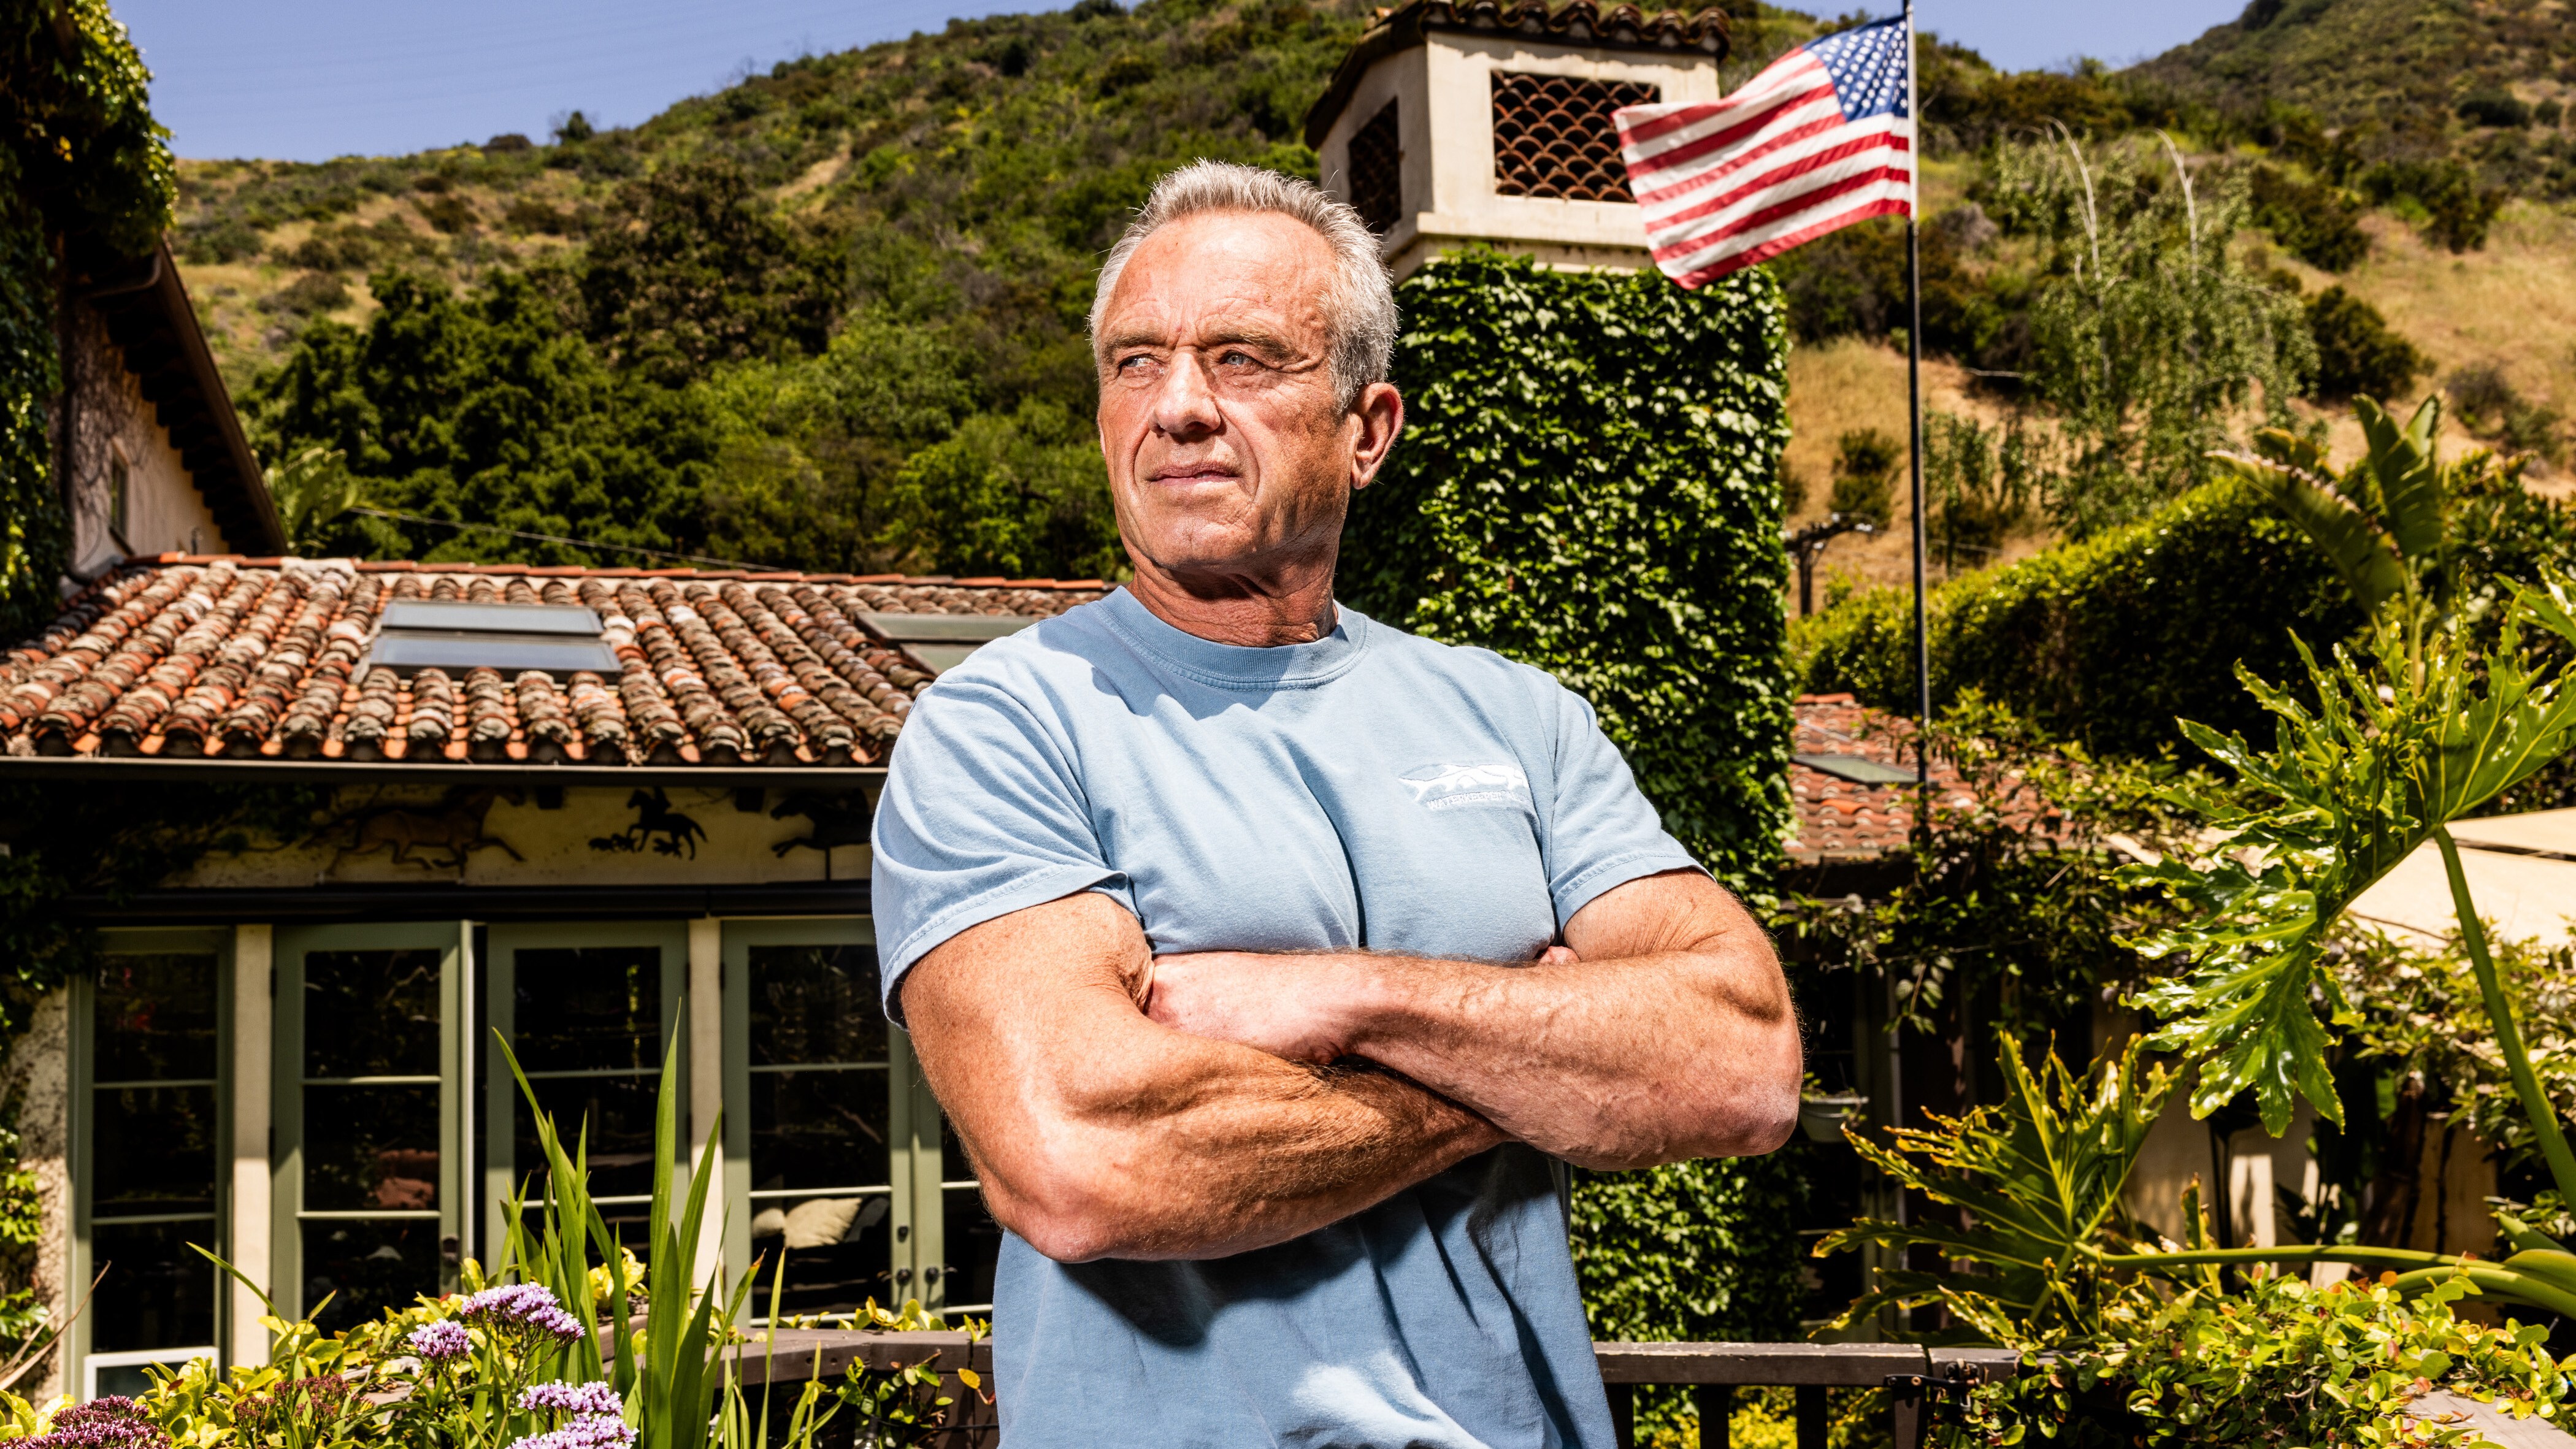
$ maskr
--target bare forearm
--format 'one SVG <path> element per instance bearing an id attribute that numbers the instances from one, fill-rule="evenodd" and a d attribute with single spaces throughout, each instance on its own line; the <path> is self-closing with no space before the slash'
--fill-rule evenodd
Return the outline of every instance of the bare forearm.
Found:
<path id="1" fill-rule="evenodd" d="M 1800 1059 L 1794 1012 L 1768 940 L 1731 897 L 1698 872 L 1675 872 L 1625 883 L 1588 905 L 1567 924 L 1564 944 L 1533 965 L 1352 954 L 1275 955 L 1204 953 L 1163 958 L 1156 966 L 1149 1007 L 1154 1020 L 1210 1040 L 1245 1044 L 1293 1061 L 1324 1062 L 1358 1057 L 1380 1064 L 1468 1108 L 1510 1136 L 1582 1165 L 1617 1169 L 1699 1156 L 1766 1153 L 1794 1126 Z"/>
<path id="2" fill-rule="evenodd" d="M 1113 1084 L 1088 1102 L 1059 1104 L 1045 1157 L 1006 1149 L 979 1158 L 1018 1158 L 986 1179 L 996 1215 L 1046 1253 L 1061 1260 L 1210 1258 L 1280 1243 L 1354 1214 L 1502 1139 L 1491 1123 L 1408 1081 L 1375 1071 L 1309 1068 L 1231 1046 L 1207 1056 L 1258 1060 L 1193 1063 L 1184 1086 L 1168 1056 L 1133 1096 Z M 1181 1051 L 1195 1058 L 1204 1044 L 1189 1042 Z"/>
<path id="3" fill-rule="evenodd" d="M 965 1140 L 997 1220 L 1056 1259 L 1215 1257 L 1283 1241 L 1352 1214 L 1503 1139 L 1490 1123 L 1416 1084 L 1378 1072 L 1317 1069 L 1243 1046 L 1182 1033 L 1146 1019 L 1138 1005 L 1151 960 L 1132 916 L 1098 896 L 1075 896 L 976 927 L 924 959 L 902 986 L 916 1051 L 931 1085 Z"/>
<path id="4" fill-rule="evenodd" d="M 1359 962 L 1348 1049 L 1453 1098 L 1513 1137 L 1588 1167 L 1625 1168 L 1701 1156 L 1762 1152 L 1777 1146 L 1784 1116 L 1794 1114 L 1800 1058 L 1785 993 L 1763 990 L 1768 964 L 1711 953 L 1667 952 L 1610 960 L 1516 968 L 1480 963 L 1378 957 Z"/>

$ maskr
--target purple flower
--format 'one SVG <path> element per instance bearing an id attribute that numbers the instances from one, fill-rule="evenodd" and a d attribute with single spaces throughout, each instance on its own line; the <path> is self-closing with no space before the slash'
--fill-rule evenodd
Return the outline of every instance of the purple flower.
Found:
<path id="1" fill-rule="evenodd" d="M 637 1433 L 620 1418 L 601 1415 L 585 1415 L 547 1433 L 525 1437 L 514 1442 L 509 1449 L 632 1449 L 637 1441 Z"/>
<path id="2" fill-rule="evenodd" d="M 547 1383 L 531 1386 L 522 1393 L 518 1406 L 527 1410 L 550 1410 L 584 1416 L 620 1417 L 624 1411 L 621 1396 L 605 1381 L 577 1385 L 562 1383 Z"/>
<path id="3" fill-rule="evenodd" d="M 140 1406 L 130 1398 L 111 1396 L 68 1408 L 56 1417 L 52 1433 L 25 1441 L 22 1449 L 168 1449 L 170 1441 L 163 1431 L 142 1418 Z"/>
<path id="4" fill-rule="evenodd" d="M 464 1326 L 453 1320 L 440 1320 L 415 1329 L 407 1336 L 406 1343 L 413 1353 L 428 1361 L 441 1362 L 461 1357 L 471 1352 L 471 1340 Z"/>
<path id="5" fill-rule="evenodd" d="M 567 1340 L 580 1336 L 582 1327 L 562 1309 L 551 1290 L 539 1284 L 519 1283 L 484 1289 L 468 1298 L 457 1316 L 469 1320 L 487 1320 L 499 1326 L 533 1330 Z"/>

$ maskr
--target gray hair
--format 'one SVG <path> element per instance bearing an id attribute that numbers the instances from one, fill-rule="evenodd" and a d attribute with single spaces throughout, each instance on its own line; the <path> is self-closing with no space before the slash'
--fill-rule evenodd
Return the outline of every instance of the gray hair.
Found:
<path id="1" fill-rule="evenodd" d="M 1311 183 L 1255 167 L 1203 159 L 1164 175 L 1107 257 L 1100 274 L 1088 323 L 1096 358 L 1106 306 L 1128 262 L 1147 237 L 1162 226 L 1192 215 L 1229 212 L 1282 214 L 1308 226 L 1328 244 L 1335 257 L 1334 279 L 1322 299 L 1329 339 L 1329 365 L 1341 409 L 1351 410 L 1365 386 L 1388 379 L 1397 327 L 1397 313 L 1389 274 L 1380 259 L 1378 242 L 1354 209 Z"/>

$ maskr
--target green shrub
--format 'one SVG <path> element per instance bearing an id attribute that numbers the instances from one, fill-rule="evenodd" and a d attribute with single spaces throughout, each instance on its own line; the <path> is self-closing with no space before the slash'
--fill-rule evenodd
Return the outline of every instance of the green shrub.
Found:
<path id="1" fill-rule="evenodd" d="M 2370 240 L 2359 224 L 2360 210 L 2335 187 L 2300 181 L 2278 168 L 2263 165 L 2252 172 L 2250 192 L 2254 222 L 2268 230 L 2283 250 L 2329 273 L 2345 271 L 2368 255 Z"/>
<path id="2" fill-rule="evenodd" d="M 2375 205 L 2388 206 L 2423 229 L 2427 239 L 2456 253 L 2483 248 L 2492 221 L 2502 206 L 2505 194 L 2500 188 L 2480 187 L 2476 173 L 2460 160 L 2447 158 L 2438 161 L 2398 160 L 2378 162 L 2360 174 L 2359 189 Z"/>
<path id="3" fill-rule="evenodd" d="M 2234 484 L 2215 484 L 2188 494 L 2140 522 L 2000 568 L 1962 575 L 1937 588 L 1929 605 L 1935 707 L 1945 706 L 1970 687 L 2041 726 L 2099 751 L 2148 754 L 2177 739 L 2174 720 L 2181 715 L 2228 729 L 2260 729 L 2260 713 L 2232 676 L 2240 658 L 2271 678 L 2289 676 L 2296 666 L 2290 630 L 2321 644 L 2344 637 L 2362 621 L 2338 578 L 2305 538 Z M 1794 640 L 1804 690 L 1849 691 L 1882 708 L 1912 713 L 1914 660 L 1910 595 L 1892 587 L 1853 595 L 1799 625 Z"/>
<path id="4" fill-rule="evenodd" d="M 2536 453 L 2556 461 L 2563 453 L 2560 412 L 2525 398 L 2494 363 L 2480 363 L 2456 370 L 2443 384 L 2464 427 L 2513 451 Z"/>
<path id="5" fill-rule="evenodd" d="M 1786 438 L 1786 332 L 1778 287 L 1757 269 L 1691 293 L 1657 275 L 1548 272 L 1527 259 L 1479 251 L 1423 268 L 1398 289 L 1407 328 L 1398 345 L 1395 377 L 1408 399 L 1408 426 L 1375 486 L 1356 494 L 1344 538 L 1341 589 L 1354 606 L 1392 624 L 1447 641 L 1482 645 L 1548 670 L 1593 704 L 1671 832 L 1722 875 L 1742 882 L 1767 873 L 1788 819 L 1785 773 L 1789 726 L 1777 461 Z"/>
<path id="6" fill-rule="evenodd" d="M 2318 549 L 2246 490 L 2224 481 L 2190 493 L 2136 525 L 2041 553 L 2009 567 L 1961 575 L 1935 589 L 1929 609 L 1935 706 L 1945 708 L 1970 689 L 2056 735 L 2116 754 L 2149 754 L 2177 741 L 2176 716 L 2269 739 L 2271 720 L 2238 685 L 2232 670 L 2239 660 L 2269 679 L 2304 678 L 2290 634 L 2322 650 L 2359 628 L 2363 615 Z M 2453 486 L 2452 525 L 2463 590 L 2471 596 L 2538 579 L 2540 564 L 2576 562 L 2576 509 L 2525 490 L 2518 463 L 2471 454 Z M 1801 689 L 1852 692 L 1875 706 L 1912 714 L 1914 695 L 1910 594 L 1890 587 L 1854 594 L 1795 626 L 1792 642 Z M 2551 772 L 2505 807 L 2533 810 L 2576 797 L 2567 776 Z"/>
<path id="7" fill-rule="evenodd" d="M 2462 98 L 2454 108 L 2461 118 L 2477 126 L 2510 129 L 2527 128 L 2533 121 L 2533 107 L 2507 91 L 2499 89 L 2482 89 Z"/>
<path id="8" fill-rule="evenodd" d="M 2338 285 L 2319 293 L 2305 304 L 2305 316 L 2316 343 L 2319 365 L 2312 396 L 2324 401 L 2341 402 L 2359 396 L 2390 402 L 2409 393 L 2418 377 L 2432 368 L 2431 360 L 2388 326 L 2383 315 L 2374 306 Z"/>

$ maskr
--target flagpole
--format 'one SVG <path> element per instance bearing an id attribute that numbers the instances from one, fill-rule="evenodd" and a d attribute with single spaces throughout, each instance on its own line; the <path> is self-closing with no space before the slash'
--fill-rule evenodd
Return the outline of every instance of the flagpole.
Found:
<path id="1" fill-rule="evenodd" d="M 1919 112 L 1918 59 L 1913 0 L 1905 0 L 1908 96 L 1907 112 L 1912 134 L 1908 159 L 1910 197 L 1907 215 L 1908 377 L 1910 484 L 1917 721 L 1918 790 L 1915 826 L 1917 833 L 1928 829 L 1930 800 L 1929 739 L 1932 721 L 1926 592 L 1926 531 L 1920 370 L 1922 316 L 1920 292 L 1920 177 L 1922 126 Z"/>
<path id="2" fill-rule="evenodd" d="M 1918 836 L 1928 831 L 1930 814 L 1929 741 L 1931 717 L 1925 584 L 1926 526 L 1924 513 L 1923 448 L 1920 377 L 1921 333 L 1919 225 L 1921 138 L 1914 0 L 1904 0 L 1908 96 L 1907 114 L 1912 133 L 1908 154 L 1909 191 L 1907 221 L 1909 455 L 1916 679 L 1918 773 L 1914 831 Z M 1897 1021 L 1893 979 L 1891 975 L 1886 1115 L 1890 1127 L 1904 1126 L 1902 1033 Z M 1893 1218 L 1901 1226 L 1910 1221 L 1904 1186 L 1894 1184 Z M 1898 1252 L 1895 1267 L 1906 1267 L 1906 1254 Z"/>

